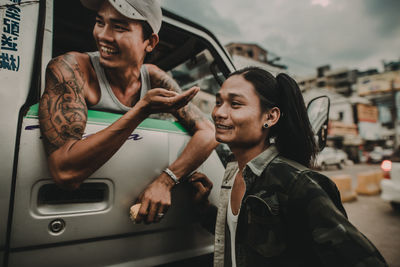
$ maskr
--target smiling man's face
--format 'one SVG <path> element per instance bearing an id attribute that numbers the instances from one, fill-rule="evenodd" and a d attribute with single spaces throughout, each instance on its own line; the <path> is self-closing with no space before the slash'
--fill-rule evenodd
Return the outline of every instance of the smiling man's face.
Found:
<path id="1" fill-rule="evenodd" d="M 139 21 L 127 18 L 119 13 L 108 1 L 105 1 L 98 12 L 96 19 L 96 23 L 93 30 L 93 35 L 100 53 L 100 63 L 107 68 L 120 68 L 142 64 L 146 54 L 146 49 L 149 45 L 149 40 L 143 40 L 143 31 L 141 22 Z"/>

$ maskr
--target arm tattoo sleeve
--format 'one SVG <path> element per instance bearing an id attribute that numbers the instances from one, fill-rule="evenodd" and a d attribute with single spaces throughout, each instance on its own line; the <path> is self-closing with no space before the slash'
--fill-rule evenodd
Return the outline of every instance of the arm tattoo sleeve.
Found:
<path id="1" fill-rule="evenodd" d="M 81 139 L 86 125 L 87 117 L 87 107 L 85 102 L 83 90 L 84 82 L 83 76 L 76 61 L 72 55 L 66 55 L 55 58 L 48 65 L 46 73 L 46 86 L 45 91 L 40 101 L 39 110 L 39 115 L 40 125 L 44 141 L 46 152 L 50 154 L 66 143 L 69 140 L 73 139 L 77 140 Z"/>
<path id="2" fill-rule="evenodd" d="M 152 73 L 151 71 L 150 77 L 151 87 L 154 88 L 162 88 L 180 93 L 183 91 L 181 89 L 174 79 L 162 70 L 158 68 L 152 68 Z"/>
<path id="3" fill-rule="evenodd" d="M 185 106 L 178 110 L 176 115 L 180 123 L 182 123 L 185 128 L 192 134 L 194 133 L 197 128 L 197 123 L 202 121 L 207 120 L 207 119 L 202 112 L 198 107 L 191 103 L 189 103 L 189 104 Z"/>
<path id="4" fill-rule="evenodd" d="M 189 104 L 176 111 L 174 115 L 183 126 L 192 134 L 196 131 L 197 123 L 207 119 L 199 108 L 190 102 Z M 162 70 L 157 68 L 156 70 L 152 72 L 150 76 L 151 84 L 151 88 L 162 88 L 180 93 L 182 92 L 182 90 L 174 79 Z"/>

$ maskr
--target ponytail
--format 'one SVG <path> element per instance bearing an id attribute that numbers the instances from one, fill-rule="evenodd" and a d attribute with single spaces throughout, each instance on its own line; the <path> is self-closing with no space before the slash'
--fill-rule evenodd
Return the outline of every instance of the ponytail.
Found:
<path id="1" fill-rule="evenodd" d="M 280 92 L 280 107 L 282 115 L 276 126 L 271 129 L 271 134 L 275 135 L 275 143 L 279 152 L 284 156 L 308 167 L 312 167 L 314 163 L 317 150 L 313 131 L 308 116 L 301 92 L 296 82 L 289 76 L 287 74 L 281 73 L 276 78 L 278 85 L 278 89 Z"/>

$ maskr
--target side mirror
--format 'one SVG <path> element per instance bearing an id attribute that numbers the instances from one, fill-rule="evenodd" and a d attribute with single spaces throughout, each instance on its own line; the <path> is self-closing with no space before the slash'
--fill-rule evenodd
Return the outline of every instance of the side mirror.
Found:
<path id="1" fill-rule="evenodd" d="M 319 150 L 320 151 L 325 147 L 327 140 L 328 123 L 329 117 L 330 100 L 328 96 L 322 96 L 314 98 L 310 101 L 307 107 L 307 111 L 310 123 L 314 132 Z"/>

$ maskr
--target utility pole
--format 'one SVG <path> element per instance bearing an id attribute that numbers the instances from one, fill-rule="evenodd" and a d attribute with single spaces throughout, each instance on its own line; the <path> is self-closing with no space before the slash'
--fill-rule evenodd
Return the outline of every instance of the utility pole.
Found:
<path id="1" fill-rule="evenodd" d="M 400 135 L 400 127 L 397 114 L 398 114 L 397 105 L 396 97 L 395 82 L 393 78 L 391 81 L 391 88 L 392 108 L 392 117 L 394 125 L 394 149 L 396 149 L 398 148 L 400 144 L 400 139 L 399 141 Z"/>

